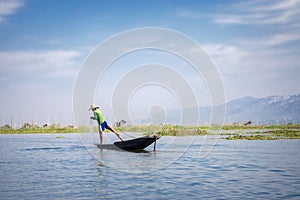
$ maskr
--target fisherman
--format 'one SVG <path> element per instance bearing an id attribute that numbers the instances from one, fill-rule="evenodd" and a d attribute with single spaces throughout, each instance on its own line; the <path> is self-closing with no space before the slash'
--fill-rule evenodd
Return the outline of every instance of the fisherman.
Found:
<path id="1" fill-rule="evenodd" d="M 105 120 L 103 115 L 99 109 L 99 106 L 92 104 L 89 110 L 92 110 L 94 114 L 94 116 L 89 118 L 96 120 L 97 120 L 98 124 L 100 140 L 100 144 L 104 143 L 103 142 L 102 131 L 105 131 L 103 130 L 107 129 L 111 131 L 116 134 L 116 135 L 122 142 L 123 140 L 120 136 L 120 134 L 116 131 L 109 125 L 108 124 Z"/>

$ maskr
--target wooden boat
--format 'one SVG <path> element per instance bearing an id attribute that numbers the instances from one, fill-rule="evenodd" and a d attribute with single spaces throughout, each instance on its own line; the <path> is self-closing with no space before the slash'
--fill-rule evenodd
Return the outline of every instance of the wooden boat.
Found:
<path id="1" fill-rule="evenodd" d="M 130 140 L 123 141 L 118 142 L 114 142 L 113 145 L 107 144 L 98 145 L 99 148 L 104 149 L 115 149 L 115 150 L 119 148 L 120 149 L 128 151 L 132 151 L 143 150 L 153 143 L 154 143 L 154 152 L 156 149 L 156 139 L 157 141 L 160 137 L 156 135 L 152 135 L 154 136 L 147 136 L 134 139 Z"/>

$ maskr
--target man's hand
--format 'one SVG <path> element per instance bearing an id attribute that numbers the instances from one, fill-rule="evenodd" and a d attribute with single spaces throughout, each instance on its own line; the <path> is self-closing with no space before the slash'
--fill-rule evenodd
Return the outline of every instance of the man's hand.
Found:
<path id="1" fill-rule="evenodd" d="M 95 120 L 95 117 L 90 117 L 90 119 Z"/>

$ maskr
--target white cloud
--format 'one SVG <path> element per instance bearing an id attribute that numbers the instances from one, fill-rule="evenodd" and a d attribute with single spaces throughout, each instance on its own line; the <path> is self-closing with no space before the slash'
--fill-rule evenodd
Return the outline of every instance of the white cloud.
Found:
<path id="1" fill-rule="evenodd" d="M 251 0 L 253 1 L 244 2 L 240 4 L 238 4 L 237 8 L 244 7 L 242 8 L 247 8 L 248 10 L 257 11 L 272 11 L 281 10 L 290 9 L 296 6 L 299 4 L 299 0 L 288 0 L 280 1 L 258 0 Z"/>
<path id="2" fill-rule="evenodd" d="M 209 45 L 204 45 L 204 48 L 208 51 L 210 55 L 218 56 L 226 54 L 230 55 L 231 54 L 239 54 L 238 50 L 237 52 L 237 47 L 232 45 L 216 44 L 207 44 Z"/>
<path id="3" fill-rule="evenodd" d="M 300 15 L 300 0 L 286 0 L 282 1 L 278 0 L 274 1 L 266 0 L 253 0 L 249 1 L 242 1 L 241 3 L 231 4 L 226 4 L 222 5 L 222 10 L 218 13 L 204 14 L 185 9 L 178 10 L 177 13 L 178 16 L 184 18 L 194 19 L 213 18 L 214 22 L 219 24 L 238 25 L 273 25 L 275 24 L 280 25 L 284 25 L 290 27 L 300 27 L 300 20 L 299 22 Z"/>
<path id="4" fill-rule="evenodd" d="M 248 95 L 260 97 L 271 95 L 286 94 L 293 94 L 299 92 L 299 79 L 296 74 L 300 74 L 300 70 L 297 56 L 291 54 L 289 49 L 274 48 L 260 49 L 255 49 L 244 46 L 236 45 L 236 46 L 224 44 L 206 44 L 204 47 L 212 58 L 220 72 L 223 80 L 228 100 Z"/>
<path id="5" fill-rule="evenodd" d="M 241 43 L 242 45 L 254 48 L 271 48 L 279 45 L 283 45 L 291 42 L 300 40 L 300 35 L 296 33 L 282 33 L 278 34 L 275 34 L 275 35 L 259 39 L 246 41 L 242 41 Z"/>
<path id="6" fill-rule="evenodd" d="M 186 18 L 197 19 L 206 17 L 207 16 L 199 13 L 192 12 L 188 10 L 182 9 L 181 9 L 177 11 L 177 15 L 180 17 Z"/>
<path id="7" fill-rule="evenodd" d="M 72 116 L 72 100 L 73 82 L 79 67 L 81 60 L 81 52 L 70 50 L 49 50 L 47 51 L 22 51 L 0 52 L 0 91 L 1 103 L 0 110 L 4 113 L 2 117 L 7 120 L 13 115 L 17 117 L 13 120 L 26 120 L 26 121 L 35 116 L 45 124 L 46 120 L 44 116 L 63 117 L 59 121 L 61 124 L 71 120 L 68 116 Z M 20 111 L 21 115 L 14 114 L 19 112 Z M 13 105 L 19 105 L 16 107 Z"/>
<path id="8" fill-rule="evenodd" d="M 221 70 L 226 74 L 230 74 L 236 72 L 237 68 L 241 65 L 238 64 L 243 60 L 244 57 L 248 55 L 248 52 L 243 49 L 240 47 L 232 45 L 224 44 L 207 44 L 203 46 L 211 57 L 212 57 L 218 67 L 222 68 L 225 70 Z"/>
<path id="9" fill-rule="evenodd" d="M 300 0 L 273 1 L 264 1 L 258 0 L 260 1 L 249 1 L 238 4 L 232 6 L 228 14 L 224 14 L 216 15 L 214 21 L 221 24 L 266 24 L 264 25 L 273 24 L 285 24 L 292 25 L 299 24 L 300 10 Z"/>
<path id="10" fill-rule="evenodd" d="M 276 45 L 279 40 L 280 36 L 269 39 L 271 40 L 264 43 L 260 41 L 252 41 L 248 43 L 253 45 L 248 47 L 246 44 L 239 45 L 217 44 L 208 44 L 204 45 L 204 47 L 220 69 L 226 74 L 231 75 L 245 72 L 253 74 L 260 75 L 260 70 L 270 70 L 274 71 L 278 70 L 284 72 L 286 69 L 285 73 L 282 73 L 282 76 L 287 76 L 289 74 L 287 69 L 293 68 L 298 65 L 298 57 L 293 54 L 293 50 L 286 48 L 267 48 L 271 45 Z M 288 38 L 283 37 L 282 41 L 287 41 Z M 267 76 L 267 74 L 263 74 L 263 76 Z"/>
<path id="11" fill-rule="evenodd" d="M 76 68 L 79 64 L 78 58 L 82 55 L 76 51 L 54 50 L 52 51 L 22 51 L 4 52 L 0 52 L 0 70 L 2 77 L 8 74 L 14 76 L 24 73 L 31 73 L 35 74 L 38 73 L 50 75 L 55 76 L 59 76 L 74 75 Z"/>
<path id="12" fill-rule="evenodd" d="M 14 15 L 17 11 L 18 9 L 24 5 L 23 1 L 17 0 L 1 0 L 0 3 L 0 23 L 4 21 L 6 17 L 10 15 Z"/>

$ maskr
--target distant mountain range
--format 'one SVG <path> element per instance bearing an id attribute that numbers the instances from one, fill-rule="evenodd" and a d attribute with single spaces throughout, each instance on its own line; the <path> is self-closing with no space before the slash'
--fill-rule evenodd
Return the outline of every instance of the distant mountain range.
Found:
<path id="1" fill-rule="evenodd" d="M 263 98 L 246 97 L 231 101 L 227 105 L 226 122 L 243 122 L 249 120 L 256 124 L 277 124 L 296 123 L 300 123 L 300 94 L 296 95 L 286 96 L 271 96 Z"/>
<path id="2" fill-rule="evenodd" d="M 271 96 L 263 98 L 245 97 L 231 101 L 226 104 L 226 114 L 225 123 L 230 124 L 235 122 L 240 123 L 250 121 L 254 124 L 279 124 L 296 123 L 300 123 L 300 94 L 296 95 L 286 96 Z M 201 107 L 193 109 L 191 108 L 185 110 L 186 115 L 184 117 L 185 121 L 190 121 L 189 125 L 190 124 L 195 124 L 194 119 L 189 119 L 188 112 L 195 112 L 195 109 L 199 109 L 200 117 L 200 124 L 210 124 L 211 114 L 211 107 Z M 167 120 L 165 123 L 175 124 L 179 124 L 181 120 L 181 110 L 168 110 L 166 114 Z M 145 119 L 140 123 L 150 123 L 150 119 Z"/>

